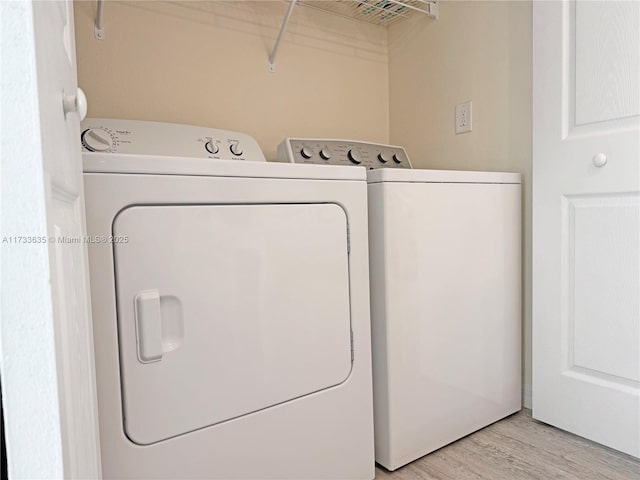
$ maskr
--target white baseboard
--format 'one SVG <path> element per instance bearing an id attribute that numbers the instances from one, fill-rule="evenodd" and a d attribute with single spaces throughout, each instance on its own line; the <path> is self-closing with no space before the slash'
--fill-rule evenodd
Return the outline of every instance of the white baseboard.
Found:
<path id="1" fill-rule="evenodd" d="M 529 384 L 524 384 L 522 388 L 522 397 L 523 407 L 526 408 L 531 409 L 532 407 L 532 386 Z"/>

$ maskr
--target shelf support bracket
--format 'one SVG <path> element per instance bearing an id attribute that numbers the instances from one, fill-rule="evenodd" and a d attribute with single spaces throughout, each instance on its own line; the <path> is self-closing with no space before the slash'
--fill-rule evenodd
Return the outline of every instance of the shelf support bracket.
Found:
<path id="1" fill-rule="evenodd" d="M 268 66 L 269 72 L 274 73 L 275 71 L 275 61 L 276 57 L 280 44 L 282 38 L 285 31 L 294 7 L 298 0 L 290 0 L 290 3 L 281 27 L 277 38 L 271 53 L 268 60 Z"/>
<path id="2" fill-rule="evenodd" d="M 426 5 L 428 5 L 428 11 L 427 15 L 431 17 L 436 20 L 440 19 L 439 18 L 439 7 L 437 1 L 437 0 L 432 1 L 434 2 L 430 2 Z"/>
<path id="3" fill-rule="evenodd" d="M 99 40 L 104 40 L 105 36 L 103 24 L 103 16 L 104 0 L 97 0 L 96 17 L 95 16 L 94 32 L 95 38 Z"/>

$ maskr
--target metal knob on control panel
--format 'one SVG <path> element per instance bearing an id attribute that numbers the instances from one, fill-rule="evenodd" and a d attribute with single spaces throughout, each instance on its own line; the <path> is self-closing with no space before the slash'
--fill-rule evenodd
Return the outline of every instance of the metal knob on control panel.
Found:
<path id="1" fill-rule="evenodd" d="M 313 155 L 313 153 L 309 148 L 305 147 L 303 147 L 300 151 L 301 156 L 306 159 L 310 159 Z"/>
<path id="2" fill-rule="evenodd" d="M 87 149 L 94 152 L 103 152 L 109 150 L 113 147 L 113 140 L 110 134 L 106 130 L 98 128 L 90 128 L 82 132 L 81 139 Z"/>
<path id="3" fill-rule="evenodd" d="M 393 161 L 398 164 L 402 163 L 402 158 L 397 154 L 393 154 Z"/>
<path id="4" fill-rule="evenodd" d="M 347 156 L 350 161 L 355 164 L 360 164 L 362 161 L 360 154 L 356 151 L 352 149 L 350 151 L 349 149 Z"/>
<path id="5" fill-rule="evenodd" d="M 215 143 L 211 140 L 210 140 L 205 143 L 205 148 L 209 154 L 217 154 L 219 151 L 219 147 L 217 143 Z"/>
<path id="6" fill-rule="evenodd" d="M 238 156 L 242 155 L 243 153 L 243 151 L 239 144 L 240 143 L 232 143 L 230 146 L 230 150 L 233 155 Z"/>
<path id="7" fill-rule="evenodd" d="M 324 148 L 320 150 L 319 154 L 321 158 L 325 160 L 329 160 L 331 158 L 331 154 L 330 150 Z"/>

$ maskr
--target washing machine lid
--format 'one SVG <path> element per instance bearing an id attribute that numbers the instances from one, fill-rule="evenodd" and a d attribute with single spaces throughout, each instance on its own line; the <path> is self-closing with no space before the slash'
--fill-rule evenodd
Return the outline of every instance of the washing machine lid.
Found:
<path id="1" fill-rule="evenodd" d="M 116 285 L 124 431 L 134 443 L 147 445 L 248 415 L 259 415 L 264 411 L 341 384 L 350 376 L 352 361 L 347 218 L 340 205 L 328 204 L 169 205 L 128 207 L 118 214 L 113 224 Z"/>
<path id="2" fill-rule="evenodd" d="M 485 183 L 508 184 L 521 184 L 521 177 L 520 173 L 502 172 L 465 171 L 449 170 L 415 169 L 390 169 L 382 168 L 367 171 L 367 177 L 368 183 L 394 182 L 417 183 Z"/>
<path id="3" fill-rule="evenodd" d="M 330 180 L 366 180 L 366 169 L 356 166 L 350 167 L 318 165 L 286 164 L 288 163 L 220 160 L 202 158 L 102 153 L 84 153 L 83 158 L 83 169 L 85 173 L 104 173 L 127 174 L 206 176 L 261 178 L 305 179 Z"/>

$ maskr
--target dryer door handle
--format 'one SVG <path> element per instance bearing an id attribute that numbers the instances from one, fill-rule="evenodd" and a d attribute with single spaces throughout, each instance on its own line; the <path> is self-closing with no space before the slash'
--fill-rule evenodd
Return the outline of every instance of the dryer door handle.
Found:
<path id="1" fill-rule="evenodd" d="M 139 292 L 135 298 L 135 313 L 137 333 L 138 352 L 138 356 L 141 362 L 145 363 L 161 361 L 163 355 L 162 332 L 162 321 L 160 301 L 160 295 L 158 290 L 148 290 Z"/>

